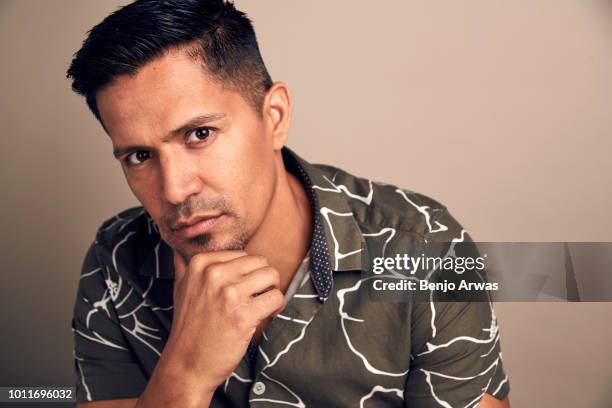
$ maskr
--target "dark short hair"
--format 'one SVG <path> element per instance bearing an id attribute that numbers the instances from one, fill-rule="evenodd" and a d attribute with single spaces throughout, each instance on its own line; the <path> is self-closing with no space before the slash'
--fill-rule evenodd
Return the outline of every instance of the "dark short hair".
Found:
<path id="1" fill-rule="evenodd" d="M 261 56 L 252 24 L 247 15 L 236 9 L 231 1 L 220 0 L 139 0 L 118 9 L 89 31 L 81 49 L 76 52 L 66 75 L 72 80 L 72 89 L 86 98 L 87 104 L 98 120 L 101 120 L 96 101 L 96 92 L 120 75 L 133 75 L 142 66 L 171 49 L 186 47 L 187 55 L 200 61 L 204 71 L 225 86 L 240 93 L 256 112 L 261 116 L 263 98 L 273 84 Z"/>

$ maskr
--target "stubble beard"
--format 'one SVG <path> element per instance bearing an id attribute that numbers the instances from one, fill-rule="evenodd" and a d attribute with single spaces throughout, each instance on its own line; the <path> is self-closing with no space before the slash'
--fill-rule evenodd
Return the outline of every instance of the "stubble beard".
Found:
<path id="1" fill-rule="evenodd" d="M 199 253 L 203 253 L 226 250 L 244 250 L 251 238 L 246 222 L 237 216 L 230 203 L 226 200 L 222 198 L 209 200 L 188 200 L 172 212 L 163 217 L 163 222 L 169 234 L 170 239 L 168 243 L 187 260 Z M 174 224 L 179 217 L 188 218 L 193 214 L 203 210 L 208 212 L 212 209 L 223 214 L 224 222 L 226 228 L 220 231 L 207 232 L 184 240 L 177 237 L 173 237 L 170 226 Z"/>
<path id="2" fill-rule="evenodd" d="M 243 222 L 238 222 L 234 230 L 229 233 L 229 237 L 223 242 L 216 242 L 214 233 L 205 233 L 189 238 L 188 241 L 190 247 L 196 247 L 195 252 L 198 253 L 210 252 L 226 250 L 244 250 L 246 247 L 250 239 L 250 235 L 247 233 L 246 228 Z"/>

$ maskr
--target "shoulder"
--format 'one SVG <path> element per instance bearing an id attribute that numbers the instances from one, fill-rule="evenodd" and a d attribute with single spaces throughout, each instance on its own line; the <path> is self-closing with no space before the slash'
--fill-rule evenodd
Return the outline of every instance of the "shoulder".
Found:
<path id="1" fill-rule="evenodd" d="M 101 224 L 96 233 L 96 241 L 103 245 L 113 245 L 123 240 L 128 236 L 135 235 L 148 235 L 158 233 L 157 228 L 153 221 L 146 211 L 143 206 L 136 206 L 124 210 L 107 219 Z"/>
<path id="2" fill-rule="evenodd" d="M 431 234 L 449 237 L 461 232 L 463 228 L 451 214 L 444 204 L 428 195 L 395 185 L 377 181 L 353 175 L 342 169 L 333 166 L 322 164 L 314 165 L 323 173 L 330 186 L 343 193 L 356 221 L 363 232 L 379 231 L 384 228 L 392 228 L 398 231 L 416 235 L 426 240 Z"/>
<path id="3" fill-rule="evenodd" d="M 142 206 L 138 206 L 126 209 L 105 220 L 97 230 L 95 240 L 90 250 L 93 250 L 101 263 L 115 263 L 120 262 L 127 265 L 136 266 L 142 263 L 148 253 L 161 239 L 156 225 L 150 216 Z"/>

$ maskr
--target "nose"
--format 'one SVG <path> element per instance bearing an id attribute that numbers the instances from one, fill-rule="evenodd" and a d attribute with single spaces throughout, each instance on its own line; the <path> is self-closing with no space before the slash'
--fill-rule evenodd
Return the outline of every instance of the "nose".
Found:
<path id="1" fill-rule="evenodd" d="M 188 157 L 182 157 L 179 155 L 166 156 L 162 160 L 160 157 L 162 178 L 162 188 L 165 199 L 171 204 L 176 205 L 183 203 L 189 196 L 200 193 L 203 184 L 197 172 L 197 167 L 192 164 Z"/>

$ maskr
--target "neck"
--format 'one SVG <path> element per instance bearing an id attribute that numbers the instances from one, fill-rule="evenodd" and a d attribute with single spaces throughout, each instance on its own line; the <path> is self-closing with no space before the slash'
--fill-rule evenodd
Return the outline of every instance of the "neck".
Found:
<path id="1" fill-rule="evenodd" d="M 295 273 L 309 249 L 312 232 L 312 214 L 307 195 L 300 181 L 293 175 L 285 169 L 281 153 L 279 151 L 275 157 L 275 162 L 277 178 L 276 185 L 271 202 L 266 215 L 260 226 L 249 242 L 246 248 L 246 253 L 256 253 L 265 256 L 269 264 L 279 272 L 281 289 L 284 294 Z"/>

